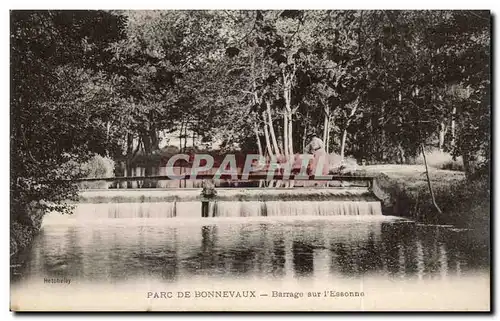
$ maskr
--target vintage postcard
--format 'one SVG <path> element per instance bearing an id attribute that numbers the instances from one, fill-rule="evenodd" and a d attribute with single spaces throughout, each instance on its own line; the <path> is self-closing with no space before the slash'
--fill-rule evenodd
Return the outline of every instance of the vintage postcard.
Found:
<path id="1" fill-rule="evenodd" d="M 491 15 L 490 11 L 451 10 L 11 10 L 10 23 L 10 309 L 17 312 L 32 311 L 491 311 L 490 241 L 491 91 Z"/>

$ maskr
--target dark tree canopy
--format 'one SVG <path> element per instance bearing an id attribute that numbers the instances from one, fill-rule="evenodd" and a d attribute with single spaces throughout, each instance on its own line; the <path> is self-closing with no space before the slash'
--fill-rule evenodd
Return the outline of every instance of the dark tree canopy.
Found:
<path id="1" fill-rule="evenodd" d="M 55 189 L 44 183 L 56 179 L 76 177 L 77 173 L 65 169 L 69 161 L 82 162 L 93 152 L 130 163 L 138 155 L 158 155 L 165 146 L 160 141 L 168 133 L 178 132 L 181 151 L 192 140 L 198 149 L 217 141 L 219 149 L 287 156 L 302 151 L 306 140 L 305 135 L 311 128 L 322 132 L 328 151 L 377 163 L 392 162 L 404 163 L 418 154 L 421 142 L 463 158 L 468 177 L 479 169 L 489 169 L 490 133 L 490 13 L 486 11 L 244 11 L 15 11 L 11 12 L 11 186 L 14 200 L 43 200 L 60 203 L 72 193 L 69 185 Z"/>

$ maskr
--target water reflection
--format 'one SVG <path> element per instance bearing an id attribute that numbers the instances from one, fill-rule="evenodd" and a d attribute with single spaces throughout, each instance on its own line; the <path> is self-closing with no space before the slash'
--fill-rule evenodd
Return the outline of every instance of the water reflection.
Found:
<path id="1" fill-rule="evenodd" d="M 314 253 L 314 248 L 311 244 L 300 241 L 293 241 L 293 245 L 292 249 L 293 253 L 293 263 L 295 275 L 300 276 L 307 276 L 311 275 L 314 269 L 314 258 L 313 251 Z"/>
<path id="2" fill-rule="evenodd" d="M 260 278 L 313 277 L 320 279 L 330 276 L 349 278 L 361 277 L 366 274 L 378 274 L 393 278 L 418 279 L 441 279 L 475 270 L 488 268 L 488 245 L 485 241 L 472 238 L 469 231 L 458 231 L 443 227 L 419 226 L 414 223 L 397 221 L 389 222 L 355 220 L 339 221 L 318 220 L 297 222 L 265 222 L 253 223 L 242 220 L 228 224 L 215 224 L 208 219 L 204 226 L 190 224 L 171 226 L 166 219 L 165 224 L 145 225 L 135 224 L 117 225 L 109 224 L 101 226 L 94 224 L 45 225 L 35 242 L 22 269 L 22 278 L 39 277 L 65 277 L 112 282 L 136 278 L 159 278 L 172 282 L 194 276 L 205 275 L 226 277 L 253 276 Z"/>

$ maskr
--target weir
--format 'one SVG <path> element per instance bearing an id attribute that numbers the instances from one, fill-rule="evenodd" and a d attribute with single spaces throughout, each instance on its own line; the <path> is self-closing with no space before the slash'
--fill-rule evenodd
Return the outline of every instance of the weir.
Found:
<path id="1" fill-rule="evenodd" d="M 205 215 L 202 211 L 202 202 L 194 201 L 172 202 L 119 203 L 103 204 L 80 204 L 77 208 L 75 214 L 80 217 L 85 217 L 91 219 L 118 219 L 141 218 L 181 218 L 218 217 L 267 217 L 290 216 L 335 216 L 339 215 L 346 216 L 382 215 L 380 202 L 374 201 L 214 201 L 208 202 L 208 208 Z"/>
<path id="2" fill-rule="evenodd" d="M 335 177 L 331 176 L 302 178 L 292 176 L 293 180 L 314 184 L 313 187 L 273 188 L 235 187 L 216 188 L 217 194 L 212 198 L 203 197 L 201 188 L 156 188 L 128 189 L 112 188 L 103 190 L 89 189 L 80 190 L 80 203 L 89 203 L 93 204 L 108 203 L 106 207 L 79 207 L 89 215 L 95 215 L 95 218 L 188 218 L 211 217 L 254 217 L 303 216 L 367 216 L 382 215 L 382 206 L 379 198 L 373 192 L 373 178 L 369 177 L 339 176 Z M 160 180 L 166 177 L 143 177 L 139 178 L 121 177 L 109 179 L 111 183 L 135 180 Z M 264 177 L 245 178 L 248 183 Z M 222 178 L 228 185 L 234 180 L 228 178 Z M 85 181 L 95 181 L 98 179 L 91 179 Z"/>

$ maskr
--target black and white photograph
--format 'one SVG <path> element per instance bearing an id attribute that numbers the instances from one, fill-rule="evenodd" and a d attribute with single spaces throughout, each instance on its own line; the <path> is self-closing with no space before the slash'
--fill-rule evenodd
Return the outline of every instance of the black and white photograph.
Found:
<path id="1" fill-rule="evenodd" d="M 10 112 L 10 312 L 108 311 L 287 312 L 491 311 L 491 207 L 492 15 L 490 10 L 253 10 L 15 10 L 9 10 Z"/>

